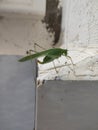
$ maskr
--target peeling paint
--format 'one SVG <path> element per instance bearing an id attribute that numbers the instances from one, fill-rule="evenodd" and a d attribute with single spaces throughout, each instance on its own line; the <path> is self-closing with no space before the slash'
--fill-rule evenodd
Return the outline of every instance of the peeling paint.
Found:
<path id="1" fill-rule="evenodd" d="M 47 31 L 53 35 L 54 36 L 53 45 L 57 44 L 59 40 L 61 31 L 61 26 L 62 12 L 62 7 L 58 5 L 60 5 L 60 1 L 58 0 L 47 0 L 46 5 L 46 13 L 45 17 L 43 21 L 46 25 L 46 27 Z"/>

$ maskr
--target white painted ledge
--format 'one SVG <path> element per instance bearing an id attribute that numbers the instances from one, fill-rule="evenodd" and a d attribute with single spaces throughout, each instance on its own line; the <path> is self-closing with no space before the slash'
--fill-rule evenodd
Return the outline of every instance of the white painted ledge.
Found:
<path id="1" fill-rule="evenodd" d="M 73 67 L 72 62 L 65 57 L 63 56 L 59 58 L 59 61 L 55 60 L 55 62 L 54 60 L 56 69 L 58 72 L 57 74 L 56 72 L 52 62 L 44 65 L 40 65 L 39 63 L 39 75 L 38 80 L 42 81 L 43 80 L 52 80 L 56 79 L 63 80 L 98 80 L 98 48 L 94 49 L 93 48 L 89 49 L 81 48 L 77 48 L 77 50 L 69 50 L 68 53 L 69 51 L 69 56 L 71 57 L 74 64 L 74 65 Z M 41 58 L 40 60 L 42 60 Z"/>
<path id="2" fill-rule="evenodd" d="M 46 4 L 46 0 L 40 0 L 42 1 L 38 0 L 27 0 L 29 1 L 25 0 L 0 0 L 0 13 L 21 13 L 25 14 L 40 15 L 44 15 L 45 13 Z"/>

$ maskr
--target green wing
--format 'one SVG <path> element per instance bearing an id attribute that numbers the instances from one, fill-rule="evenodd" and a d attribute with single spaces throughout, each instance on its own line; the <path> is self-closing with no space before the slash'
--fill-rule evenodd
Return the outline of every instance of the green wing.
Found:
<path id="1" fill-rule="evenodd" d="M 20 59 L 19 58 L 19 62 L 23 62 L 26 61 L 40 57 L 45 55 L 49 53 L 51 49 L 44 51 L 36 53 L 37 54 L 31 54 L 33 55 L 26 56 Z"/>

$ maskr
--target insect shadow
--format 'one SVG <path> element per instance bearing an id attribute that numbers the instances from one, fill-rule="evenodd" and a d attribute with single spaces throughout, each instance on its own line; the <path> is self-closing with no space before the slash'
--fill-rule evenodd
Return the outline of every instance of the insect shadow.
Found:
<path id="1" fill-rule="evenodd" d="M 27 51 L 27 53 L 28 55 L 20 59 L 19 58 L 19 62 L 22 62 L 35 59 L 41 57 L 45 56 L 44 57 L 42 61 L 38 60 L 36 61 L 40 64 L 46 64 L 52 62 L 53 62 L 54 68 L 56 72 L 57 74 L 58 72 L 58 71 L 55 65 L 54 60 L 60 58 L 61 56 L 65 56 L 65 57 L 70 59 L 72 64 L 73 64 L 73 62 L 70 56 L 68 56 L 68 50 L 67 49 L 57 48 L 53 48 L 46 50 L 45 50 L 46 49 L 40 46 L 36 43 L 34 43 L 34 50 L 31 50 Z M 44 51 L 38 52 L 36 52 L 36 46 L 37 46 L 43 49 Z M 34 54 L 31 53 L 34 52 Z"/>

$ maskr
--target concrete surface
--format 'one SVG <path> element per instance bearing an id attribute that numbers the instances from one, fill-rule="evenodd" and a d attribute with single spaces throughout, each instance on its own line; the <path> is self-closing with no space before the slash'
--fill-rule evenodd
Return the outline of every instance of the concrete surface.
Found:
<path id="1" fill-rule="evenodd" d="M 59 77 L 63 80 L 74 80 L 72 79 L 79 80 L 98 80 L 98 58 L 97 60 L 98 54 L 98 0 L 62 0 L 63 12 L 62 11 L 63 16 L 62 23 L 62 29 L 64 33 L 63 34 L 63 40 L 61 48 L 67 48 L 68 50 L 68 55 L 72 57 L 73 62 L 75 65 L 75 67 L 73 68 L 72 64 L 70 63 L 70 65 L 65 65 L 65 62 L 69 62 L 65 57 L 62 57 L 58 60 L 61 62 L 55 61 L 56 66 L 58 69 L 59 73 Z M 40 79 L 53 80 L 57 75 L 53 66 L 53 63 L 42 66 L 44 65 L 41 65 L 40 68 Z M 75 73 L 75 75 L 72 70 L 73 70 L 74 69 Z"/>
<path id="2" fill-rule="evenodd" d="M 19 15 L 19 13 L 31 15 L 30 14 L 33 16 L 34 15 L 44 15 L 45 13 L 45 4 L 46 0 L 40 0 L 42 1 L 36 0 L 0 0 L 0 12 L 3 13 L 15 13 L 13 14 L 18 13 Z"/>
<path id="3" fill-rule="evenodd" d="M 33 130 L 34 126 L 35 116 L 35 85 L 36 69 L 36 65 L 35 61 L 33 62 L 29 62 L 21 63 L 17 61 L 20 59 L 20 56 L 14 56 L 0 55 L 0 130 Z"/>
<path id="4" fill-rule="evenodd" d="M 38 130 L 98 130 L 98 81 L 47 81 L 43 86 L 39 87 L 38 92 Z"/>

